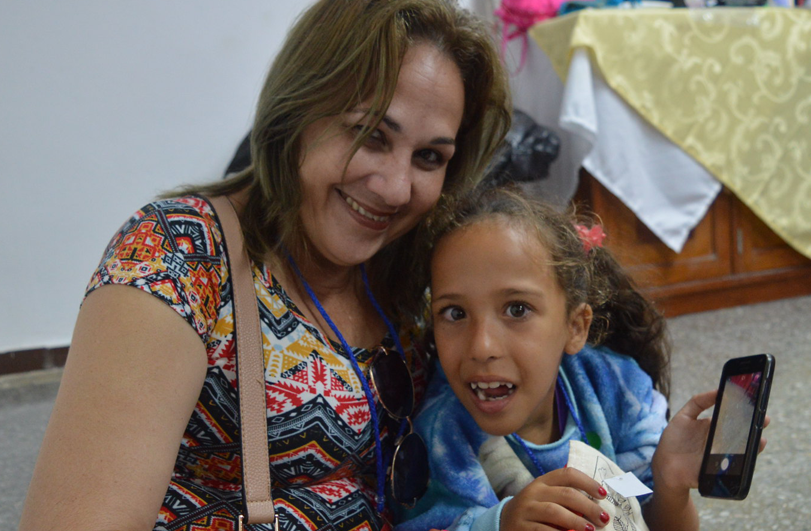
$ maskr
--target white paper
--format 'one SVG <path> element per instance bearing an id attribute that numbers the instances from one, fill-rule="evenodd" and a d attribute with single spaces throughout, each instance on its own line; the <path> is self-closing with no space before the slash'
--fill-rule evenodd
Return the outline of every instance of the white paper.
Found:
<path id="1" fill-rule="evenodd" d="M 629 531 L 649 531 L 647 526 L 642 516 L 640 505 L 635 496 L 621 493 L 610 484 L 610 480 L 630 475 L 625 473 L 620 467 L 597 450 L 579 441 L 570 441 L 570 448 L 568 466 L 580 470 L 596 480 L 606 487 L 608 495 L 605 499 L 597 500 L 599 506 L 610 515 L 609 525 L 605 529 Z"/>
<path id="2" fill-rule="evenodd" d="M 628 472 L 619 476 L 604 479 L 604 483 L 611 487 L 616 492 L 622 496 L 627 497 L 634 497 L 652 493 L 652 490 L 639 480 L 633 473 Z"/>

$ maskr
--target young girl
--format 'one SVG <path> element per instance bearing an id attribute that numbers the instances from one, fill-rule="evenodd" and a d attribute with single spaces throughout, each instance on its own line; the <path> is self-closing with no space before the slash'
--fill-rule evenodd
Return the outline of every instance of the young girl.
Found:
<path id="1" fill-rule="evenodd" d="M 608 526 L 611 518 L 598 504 L 608 493 L 597 481 L 567 465 L 570 441 L 584 441 L 653 489 L 654 494 L 642 500 L 645 522 L 654 530 L 698 530 L 697 514 L 688 492 L 696 487 L 708 420 L 696 420 L 699 413 L 713 405 L 715 391 L 696 396 L 667 424 L 667 407 L 669 349 L 663 317 L 635 289 L 632 282 L 602 245 L 602 229 L 578 224 L 572 217 L 506 189 L 481 191 L 453 209 L 445 221 L 440 221 L 431 263 L 432 313 L 435 339 L 441 370 L 434 377 L 424 409 L 414 425 L 429 446 L 432 480 L 427 494 L 406 516 L 400 530 L 440 528 L 486 530 L 554 529 L 591 531 Z M 533 479 L 513 497 L 492 486 L 493 474 L 482 467 L 482 448 L 492 437 L 503 437 Z"/>

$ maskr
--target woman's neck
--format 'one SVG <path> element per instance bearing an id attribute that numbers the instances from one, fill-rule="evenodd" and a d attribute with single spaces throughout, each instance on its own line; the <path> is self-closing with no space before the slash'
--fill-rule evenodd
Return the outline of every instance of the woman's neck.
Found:
<path id="1" fill-rule="evenodd" d="M 364 295 L 360 266 L 340 266 L 333 264 L 316 253 L 298 252 L 293 258 L 301 274 L 320 300 L 351 295 Z M 289 271 L 297 277 L 292 267 L 288 267 Z M 285 261 L 289 264 L 288 258 L 284 257 Z"/>
<path id="2" fill-rule="evenodd" d="M 363 284 L 359 266 L 339 266 L 324 258 L 310 247 L 299 246 L 289 250 L 303 278 L 313 291 L 317 299 L 350 345 L 371 348 L 377 345 L 386 332 L 385 324 L 368 299 Z M 337 337 L 320 313 L 316 305 L 304 287 L 304 283 L 292 266 L 285 251 L 281 250 L 266 255 L 262 260 L 306 319 L 317 326 L 324 335 L 335 341 Z M 247 190 L 228 196 L 240 213 L 248 200 Z"/>
<path id="3" fill-rule="evenodd" d="M 299 276 L 286 256 L 273 255 L 268 263 L 281 284 L 299 309 L 309 321 L 317 325 L 321 332 L 334 341 L 340 340 L 321 314 L 313 299 L 306 290 L 305 283 L 310 287 L 318 301 L 349 345 L 369 349 L 379 344 L 386 331 L 385 324 L 372 305 L 365 291 L 359 266 L 339 267 L 326 261 L 310 256 L 304 259 L 293 259 L 302 276 Z"/>

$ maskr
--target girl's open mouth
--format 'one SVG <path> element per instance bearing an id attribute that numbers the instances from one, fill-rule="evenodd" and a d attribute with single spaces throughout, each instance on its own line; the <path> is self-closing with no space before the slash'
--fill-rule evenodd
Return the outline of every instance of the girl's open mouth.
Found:
<path id="1" fill-rule="evenodd" d="M 470 382 L 469 384 L 472 391 L 480 401 L 497 401 L 507 398 L 515 392 L 515 385 L 509 382 L 502 382 L 494 381 L 492 382 Z"/>

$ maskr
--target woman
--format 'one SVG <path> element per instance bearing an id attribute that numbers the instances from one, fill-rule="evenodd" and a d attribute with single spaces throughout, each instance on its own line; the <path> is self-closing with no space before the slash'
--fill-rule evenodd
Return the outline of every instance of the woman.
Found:
<path id="1" fill-rule="evenodd" d="M 403 344 L 419 382 L 419 367 L 407 334 L 421 315 L 425 279 L 416 275 L 425 244 L 422 232 L 435 203 L 473 186 L 509 125 L 509 95 L 497 54 L 483 26 L 447 0 L 322 0 L 300 17 L 276 59 L 261 94 L 251 140 L 253 166 L 223 182 L 184 190 L 182 197 L 154 202 L 141 210 L 115 235 L 90 285 L 77 321 L 68 361 L 24 509 L 20 529 L 233 529 L 242 507 L 241 472 L 230 279 L 219 224 L 205 197 L 188 194 L 225 195 L 236 207 L 252 263 L 264 338 L 269 443 L 275 507 L 283 529 L 316 529 L 330 524 L 336 529 L 380 529 L 389 513 L 378 502 L 381 481 L 375 456 L 390 456 L 391 442 L 385 427 L 378 438 L 363 382 L 373 346 Z M 399 326 L 392 335 L 387 318 Z"/>

